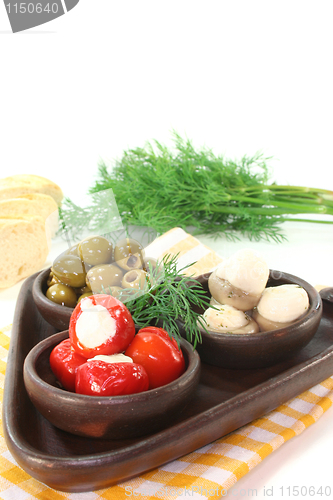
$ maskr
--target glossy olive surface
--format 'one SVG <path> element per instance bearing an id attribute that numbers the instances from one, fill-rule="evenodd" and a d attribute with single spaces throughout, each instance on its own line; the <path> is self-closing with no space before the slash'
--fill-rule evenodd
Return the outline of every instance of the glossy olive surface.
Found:
<path id="1" fill-rule="evenodd" d="M 86 277 L 86 272 L 83 264 L 79 256 L 62 254 L 53 262 L 52 270 L 54 275 L 64 284 L 68 285 L 72 287 L 81 287 L 86 284 L 85 275 Z"/>
<path id="2" fill-rule="evenodd" d="M 86 283 L 91 289 L 94 293 L 108 293 L 109 287 L 116 286 L 120 286 L 123 278 L 124 271 L 120 269 L 117 265 L 113 264 L 105 264 L 103 265 L 98 265 L 91 268 L 88 272 L 86 276 Z"/>
<path id="3" fill-rule="evenodd" d="M 50 273 L 50 268 L 48 268 L 38 274 L 33 283 L 32 288 L 32 293 L 35 304 L 41 316 L 51 325 L 59 331 L 68 329 L 69 325 L 70 317 L 73 311 L 73 307 L 64 306 L 52 301 L 46 297 L 47 289 L 47 283 Z"/>
<path id="4" fill-rule="evenodd" d="M 77 302 L 78 303 L 84 298 L 91 296 L 92 292 L 86 292 L 84 293 L 78 297 Z"/>
<path id="5" fill-rule="evenodd" d="M 148 288 L 147 277 L 147 273 L 143 270 L 139 269 L 135 269 L 130 271 L 129 271 L 124 275 L 122 279 L 121 284 L 123 288 L 132 288 L 138 290 L 143 290 L 147 288 Z"/>
<path id="6" fill-rule="evenodd" d="M 78 254 L 82 261 L 87 264 L 94 266 L 104 264 L 111 262 L 113 255 L 113 247 L 112 243 L 108 241 L 105 237 L 99 236 L 92 236 L 81 241 L 78 245 Z"/>
<path id="7" fill-rule="evenodd" d="M 142 268 L 144 263 L 143 248 L 141 244 L 137 241 L 131 238 L 124 238 L 117 243 L 114 250 L 114 259 L 118 266 L 127 271 L 133 269 L 137 269 Z"/>
<path id="8" fill-rule="evenodd" d="M 79 256 L 78 249 L 78 244 L 76 244 L 74 245 L 64 252 L 63 253 L 67 255 L 70 255 Z"/>
<path id="9" fill-rule="evenodd" d="M 68 307 L 74 308 L 77 302 L 77 296 L 75 292 L 70 286 L 64 285 L 60 283 L 56 283 L 48 288 L 46 292 L 46 297 L 57 304 Z"/>
<path id="10" fill-rule="evenodd" d="M 60 300 L 60 294 L 51 289 L 47 294 L 44 286 L 44 292 L 48 299 L 65 307 L 72 307 L 74 292 L 76 295 L 76 303 L 89 292 L 93 294 L 102 293 L 114 293 L 123 303 L 127 301 L 132 289 L 147 289 L 146 281 L 143 277 L 144 273 L 148 273 L 156 279 L 156 261 L 151 258 L 144 260 L 144 250 L 143 245 L 132 237 L 118 238 L 114 244 L 110 237 L 98 236 L 92 236 L 84 239 L 62 252 L 54 261 L 46 282 L 48 287 L 58 284 L 68 286 L 73 290 L 66 295 L 72 296 L 65 301 Z M 136 275 L 131 274 L 128 280 L 123 276 L 130 271 L 138 271 Z M 113 287 L 119 287 L 128 289 L 120 295 L 119 290 Z M 160 274 L 160 268 L 157 273 Z"/>

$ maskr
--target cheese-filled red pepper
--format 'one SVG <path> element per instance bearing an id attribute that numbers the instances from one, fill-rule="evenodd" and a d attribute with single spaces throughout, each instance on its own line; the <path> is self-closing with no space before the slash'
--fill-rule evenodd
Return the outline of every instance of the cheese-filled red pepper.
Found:
<path id="1" fill-rule="evenodd" d="M 149 378 L 149 389 L 153 389 L 169 383 L 176 379 L 185 372 L 185 363 L 182 351 L 178 346 L 175 339 L 171 339 L 168 333 L 164 329 L 152 326 L 148 326 L 139 330 L 129 347 L 125 350 L 125 355 L 131 357 L 135 363 L 142 365 L 145 369 Z"/>
<path id="2" fill-rule="evenodd" d="M 75 390 L 75 377 L 77 369 L 81 365 L 86 362 L 86 358 L 85 358 L 74 351 L 70 343 L 70 338 L 64 340 L 54 347 L 49 358 L 51 370 L 64 388 L 69 391 L 74 392 Z"/>
<path id="3" fill-rule="evenodd" d="M 131 314 L 125 305 L 113 296 L 104 294 L 96 294 L 82 299 L 75 308 L 71 316 L 69 327 L 69 334 L 72 345 L 75 351 L 87 359 L 92 358 L 99 354 L 104 355 L 110 355 L 124 351 L 133 339 L 135 334 L 135 326 Z"/>
<path id="4" fill-rule="evenodd" d="M 122 354 L 117 355 L 105 356 L 99 356 L 89 360 L 78 368 L 76 375 L 75 393 L 93 396 L 115 396 L 139 393 L 147 390 L 149 386 L 149 381 L 148 376 L 144 368 L 140 365 L 133 363 L 132 359 Z"/>

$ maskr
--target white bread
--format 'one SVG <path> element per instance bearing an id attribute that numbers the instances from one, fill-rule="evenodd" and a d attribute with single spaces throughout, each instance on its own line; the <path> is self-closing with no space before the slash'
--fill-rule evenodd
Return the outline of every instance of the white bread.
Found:
<path id="1" fill-rule="evenodd" d="M 12 286 L 19 281 L 29 276 L 35 272 L 41 269 L 46 260 L 49 250 L 45 227 L 45 223 L 42 217 L 38 216 L 19 215 L 0 218 L 0 239 L 1 243 L 0 258 L 0 288 L 6 288 Z"/>
<path id="2" fill-rule="evenodd" d="M 47 231 L 51 238 L 54 237 L 58 227 L 58 205 L 52 197 L 48 195 L 37 193 L 32 193 L 30 194 L 22 195 L 17 197 L 4 200 L 0 200 L 0 218 L 9 216 L 26 215 L 38 215 L 42 217 L 45 222 Z"/>
<path id="3" fill-rule="evenodd" d="M 46 194 L 52 197 L 56 202 L 59 207 L 64 196 L 63 195 L 61 188 L 56 184 L 48 179 L 40 176 L 27 174 L 20 174 L 0 179 L 0 200 L 8 199 L 32 193 L 37 193 Z"/>

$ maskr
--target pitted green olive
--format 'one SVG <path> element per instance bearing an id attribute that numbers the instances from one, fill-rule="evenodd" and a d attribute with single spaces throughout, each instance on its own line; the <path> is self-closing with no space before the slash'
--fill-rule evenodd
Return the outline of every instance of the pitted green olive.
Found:
<path id="1" fill-rule="evenodd" d="M 123 277 L 121 284 L 123 288 L 131 288 L 139 290 L 146 290 L 148 287 L 147 278 L 147 274 L 144 270 L 138 269 L 133 269 L 135 270 L 128 271 Z"/>
<path id="2" fill-rule="evenodd" d="M 121 287 L 117 286 L 111 286 L 113 287 L 109 287 L 106 291 L 106 293 L 111 295 L 113 296 L 122 302 L 125 303 L 128 301 L 133 299 L 133 295 L 135 295 L 136 291 L 134 288 L 130 289 L 125 289 Z"/>
<path id="3" fill-rule="evenodd" d="M 147 273 L 149 276 L 149 278 L 151 285 L 155 283 L 155 284 L 163 281 L 165 274 L 163 262 L 159 262 L 154 259 L 150 258 L 148 258 L 148 259 L 144 261 L 144 268 L 143 268 Z"/>
<path id="4" fill-rule="evenodd" d="M 86 283 L 91 289 L 94 293 L 108 293 L 107 291 L 108 287 L 115 286 L 120 286 L 123 275 L 123 271 L 115 264 L 103 264 L 105 265 L 96 266 L 92 267 L 88 272 L 86 276 Z"/>
<path id="5" fill-rule="evenodd" d="M 105 237 L 99 236 L 94 236 L 83 240 L 78 244 L 78 254 L 83 262 L 86 264 L 94 266 L 109 263 L 112 261 L 113 249 L 112 243 L 108 241 Z"/>
<path id="6" fill-rule="evenodd" d="M 148 273 L 150 274 L 154 272 L 156 270 L 157 264 L 157 260 L 152 258 L 146 258 L 148 259 L 144 259 L 143 265 L 143 269 Z"/>
<path id="7" fill-rule="evenodd" d="M 141 244 L 135 240 L 131 238 L 125 238 L 119 241 L 115 246 L 114 253 L 114 259 L 118 266 L 127 271 L 134 269 L 141 269 L 143 266 L 143 248 Z"/>
<path id="8" fill-rule="evenodd" d="M 81 260 L 78 256 L 72 255 L 67 255 L 63 254 L 53 261 L 52 271 L 55 276 L 64 284 L 76 288 L 81 287 L 86 285 L 85 278 L 86 274 Z"/>
<path id="9" fill-rule="evenodd" d="M 107 293 L 119 299 L 120 296 L 123 291 L 122 287 L 118 286 L 110 286 L 107 291 Z"/>
<path id="10" fill-rule="evenodd" d="M 143 250 L 143 248 L 141 244 L 137 241 L 131 238 L 125 238 L 121 240 L 116 243 L 115 248 L 115 259 L 116 261 L 122 259 L 139 252 Z"/>
<path id="11" fill-rule="evenodd" d="M 66 285 L 58 283 L 49 287 L 46 293 L 46 297 L 53 302 L 61 305 L 73 308 L 77 302 L 77 297 L 75 291 L 70 287 Z"/>

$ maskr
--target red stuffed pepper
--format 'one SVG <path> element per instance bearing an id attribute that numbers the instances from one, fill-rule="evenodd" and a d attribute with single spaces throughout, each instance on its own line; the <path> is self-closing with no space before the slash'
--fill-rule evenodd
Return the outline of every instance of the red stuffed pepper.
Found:
<path id="1" fill-rule="evenodd" d="M 125 305 L 114 296 L 103 294 L 83 298 L 76 306 L 71 316 L 69 327 L 69 334 L 72 346 L 76 352 L 86 358 L 92 358 L 97 355 L 110 355 L 124 351 L 133 339 L 135 334 L 135 326 L 131 314 Z"/>
<path id="2" fill-rule="evenodd" d="M 115 396 L 139 393 L 147 390 L 149 386 L 149 381 L 148 376 L 145 370 L 142 366 L 132 362 L 133 361 L 122 354 L 110 356 L 99 356 L 89 360 L 78 368 L 76 375 L 75 393 L 93 396 Z"/>
<path id="3" fill-rule="evenodd" d="M 135 363 L 142 365 L 145 369 L 149 378 L 149 388 L 151 389 L 159 387 L 169 383 L 176 379 L 185 372 L 185 363 L 183 355 L 175 340 L 170 338 L 169 334 L 161 328 L 148 326 L 139 330 L 135 337 L 125 352 L 125 355 L 131 357 Z"/>
<path id="4" fill-rule="evenodd" d="M 87 359 L 75 352 L 71 346 L 70 339 L 65 339 L 53 349 L 50 355 L 50 366 L 54 374 L 63 387 L 67 390 L 73 392 L 75 391 L 75 379 L 77 368 L 81 365 L 86 362 Z"/>

